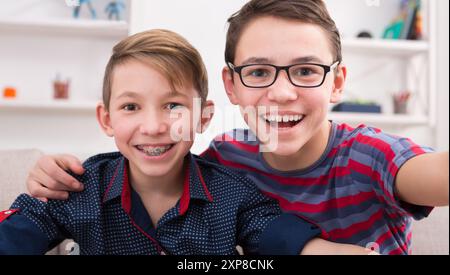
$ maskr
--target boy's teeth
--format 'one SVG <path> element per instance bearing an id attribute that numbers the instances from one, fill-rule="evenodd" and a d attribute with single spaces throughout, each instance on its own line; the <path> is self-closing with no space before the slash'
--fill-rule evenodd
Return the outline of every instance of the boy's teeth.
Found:
<path id="1" fill-rule="evenodd" d="M 173 145 L 169 145 L 165 146 L 158 147 L 146 146 L 137 146 L 137 148 L 145 153 L 150 156 L 158 156 L 163 154 L 169 150 L 172 146 Z"/>
<path id="2" fill-rule="evenodd" d="M 271 122 L 278 122 L 278 123 L 282 122 L 286 123 L 287 122 L 297 122 L 302 120 L 304 116 L 300 115 L 293 115 L 277 116 L 273 115 L 267 116 L 269 115 L 264 115 L 263 117 L 266 121 Z"/>

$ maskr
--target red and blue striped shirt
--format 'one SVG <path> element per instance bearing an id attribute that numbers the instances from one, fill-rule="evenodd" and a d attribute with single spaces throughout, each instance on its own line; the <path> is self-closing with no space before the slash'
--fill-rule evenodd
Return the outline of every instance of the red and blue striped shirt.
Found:
<path id="1" fill-rule="evenodd" d="M 411 219 L 421 219 L 427 216 L 433 208 L 411 205 L 400 201 L 394 194 L 395 179 L 400 167 L 408 160 L 421 154 L 433 152 L 431 148 L 417 145 L 408 139 L 386 134 L 378 129 L 364 126 L 353 128 L 345 124 L 332 123 L 332 132 L 326 149 L 319 160 L 308 168 L 297 171 L 283 172 L 274 169 L 267 164 L 259 150 L 259 142 L 251 131 L 237 129 L 216 138 L 202 155 L 209 160 L 234 168 L 246 171 L 247 174 L 265 194 L 278 200 L 282 209 L 287 212 L 293 212 L 320 226 L 322 230 L 324 238 L 336 242 L 354 244 L 372 248 L 382 254 L 410 254 L 411 234 Z"/>

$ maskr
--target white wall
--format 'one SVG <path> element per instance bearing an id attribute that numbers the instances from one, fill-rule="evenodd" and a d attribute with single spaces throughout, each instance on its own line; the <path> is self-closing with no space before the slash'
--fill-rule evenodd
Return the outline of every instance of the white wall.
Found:
<path id="1" fill-rule="evenodd" d="M 449 1 L 438 0 L 438 9 L 437 13 L 438 21 L 437 31 L 438 31 L 437 66 L 438 76 L 437 74 L 438 103 L 437 107 L 438 113 L 438 118 L 436 139 L 436 146 L 438 150 L 449 150 Z"/>

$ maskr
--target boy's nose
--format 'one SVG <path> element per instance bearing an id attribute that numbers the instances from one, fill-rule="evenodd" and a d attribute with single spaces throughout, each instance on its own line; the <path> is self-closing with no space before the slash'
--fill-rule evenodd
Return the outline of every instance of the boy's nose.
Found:
<path id="1" fill-rule="evenodd" d="M 285 71 L 281 71 L 278 76 L 274 84 L 268 88 L 268 91 L 267 96 L 269 100 L 274 101 L 278 103 L 284 103 L 297 100 L 298 96 L 297 92 L 296 91 L 296 87 L 291 83 L 287 74 Z"/>
<path id="2" fill-rule="evenodd" d="M 169 126 L 166 122 L 161 119 L 155 117 L 151 117 L 146 119 L 140 126 L 140 130 L 141 134 L 152 136 L 160 135 L 165 133 L 169 131 Z"/>

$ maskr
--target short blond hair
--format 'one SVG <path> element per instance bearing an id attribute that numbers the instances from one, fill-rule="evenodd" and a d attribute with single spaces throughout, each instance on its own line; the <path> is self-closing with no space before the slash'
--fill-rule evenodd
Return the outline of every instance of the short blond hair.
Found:
<path id="1" fill-rule="evenodd" d="M 190 85 L 198 92 L 203 104 L 205 102 L 208 94 L 208 78 L 206 68 L 202 59 L 198 51 L 184 38 L 178 34 L 169 30 L 155 29 L 133 35 L 119 42 L 113 49 L 112 55 L 106 67 L 103 85 L 103 102 L 108 110 L 111 98 L 112 78 L 114 68 L 118 65 L 122 64 L 131 59 L 133 59 L 148 63 L 168 80 L 174 90 L 178 87 L 185 87 Z"/>

